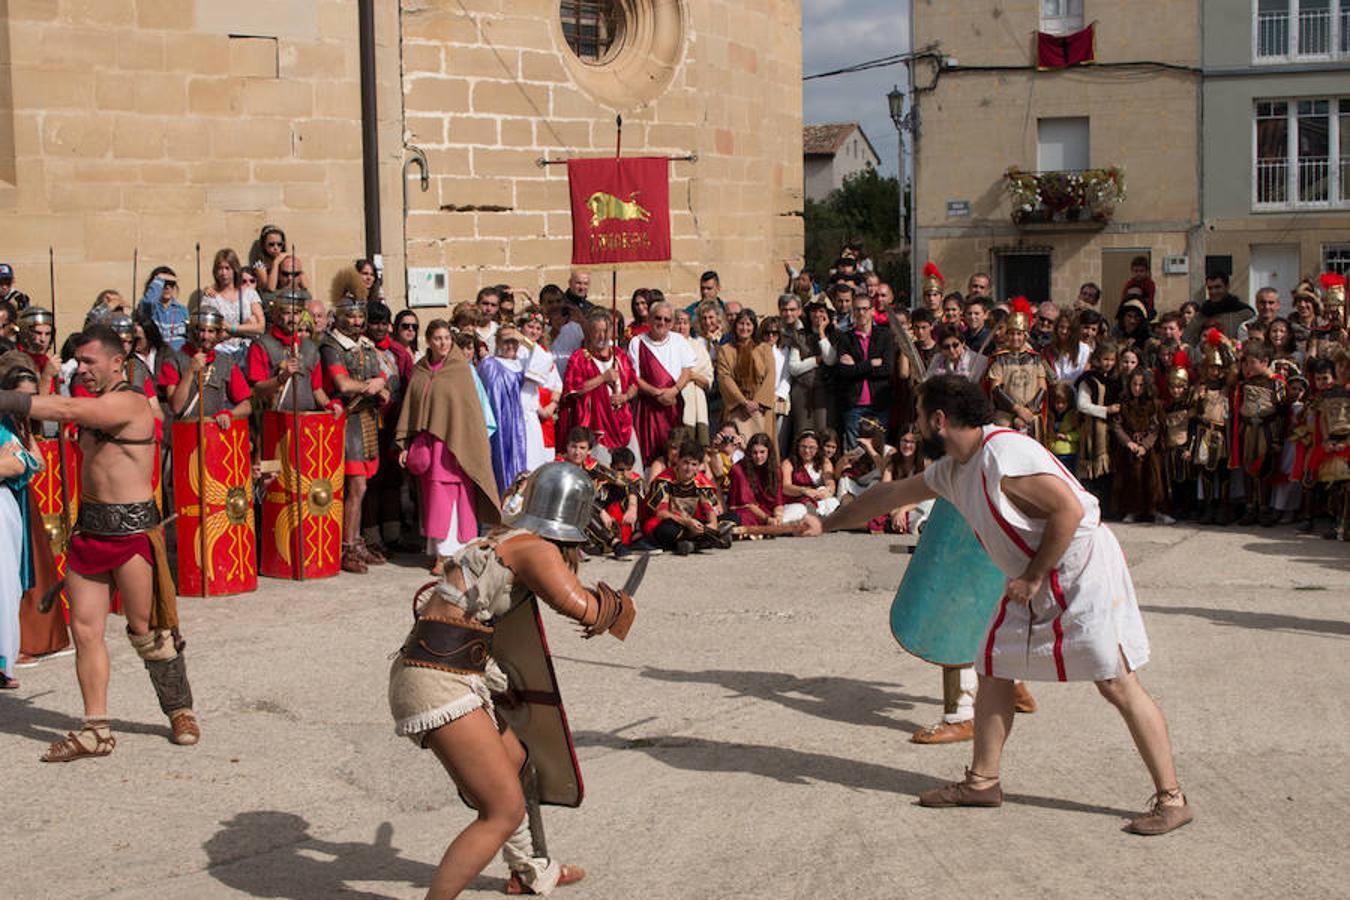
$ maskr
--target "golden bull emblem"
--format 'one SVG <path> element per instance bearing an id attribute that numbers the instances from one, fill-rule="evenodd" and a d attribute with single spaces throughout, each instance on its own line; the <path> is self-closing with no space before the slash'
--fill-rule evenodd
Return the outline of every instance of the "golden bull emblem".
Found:
<path id="1" fill-rule="evenodd" d="M 651 213 L 637 202 L 638 191 L 631 192 L 627 201 L 608 193 L 596 191 L 587 199 L 586 206 L 591 212 L 591 228 L 598 227 L 603 221 L 612 220 L 648 222 L 651 218 Z"/>

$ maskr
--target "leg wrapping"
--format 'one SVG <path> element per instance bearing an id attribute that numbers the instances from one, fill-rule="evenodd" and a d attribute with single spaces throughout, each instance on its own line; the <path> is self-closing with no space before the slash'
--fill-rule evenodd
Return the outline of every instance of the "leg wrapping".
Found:
<path id="1" fill-rule="evenodd" d="M 179 651 L 174 635 L 168 630 L 158 630 L 142 635 L 128 634 L 129 638 L 138 655 L 143 659 L 162 711 L 171 718 L 174 713 L 192 709 L 193 699 L 186 671 L 185 659 Z"/>

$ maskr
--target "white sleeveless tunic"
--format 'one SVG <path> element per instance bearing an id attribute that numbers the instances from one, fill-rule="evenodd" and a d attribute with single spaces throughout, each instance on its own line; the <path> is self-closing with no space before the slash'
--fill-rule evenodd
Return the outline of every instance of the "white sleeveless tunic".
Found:
<path id="1" fill-rule="evenodd" d="M 1071 488 L 1085 511 L 1067 551 L 1028 606 L 1011 602 L 1006 595 L 998 602 L 975 658 L 976 670 L 990 677 L 1043 681 L 1100 680 L 1121 676 L 1119 657 L 1122 652 L 1132 671 L 1148 662 L 1148 643 L 1133 586 L 1121 548 L 1111 531 L 1102 523 L 1098 501 L 1036 440 L 1013 430 L 986 425 L 980 450 L 963 465 L 948 456 L 929 466 L 922 475 L 930 488 L 958 508 L 995 564 L 1010 580 L 1023 574 L 1043 536 L 1047 522 L 1026 517 L 1001 490 L 1002 478 L 1044 474 L 1059 478 Z"/>

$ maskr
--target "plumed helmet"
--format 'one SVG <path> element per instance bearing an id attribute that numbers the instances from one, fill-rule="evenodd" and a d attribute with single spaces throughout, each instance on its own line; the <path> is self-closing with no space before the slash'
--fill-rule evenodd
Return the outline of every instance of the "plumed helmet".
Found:
<path id="1" fill-rule="evenodd" d="M 923 271 L 922 284 L 922 293 L 926 293 L 934 291 L 940 293 L 944 290 L 945 280 L 935 263 L 930 261 L 925 264 Z"/>
<path id="2" fill-rule="evenodd" d="M 39 324 L 46 324 L 54 326 L 55 322 L 52 311 L 40 306 L 28 306 L 19 313 L 17 321 L 20 331 L 26 331 Z"/>
<path id="3" fill-rule="evenodd" d="M 531 475 L 524 486 L 523 510 L 508 523 L 514 527 L 528 530 L 546 539 L 567 544 L 582 543 L 586 540 L 584 530 L 591 517 L 594 498 L 594 486 L 588 474 L 577 466 L 564 462 L 552 462 L 542 466 Z"/>
<path id="4" fill-rule="evenodd" d="M 225 324 L 224 316 L 217 310 L 211 307 L 201 307 L 189 314 L 188 323 L 189 327 L 199 329 L 205 327 L 223 328 Z"/>
<path id="5" fill-rule="evenodd" d="M 135 326 L 133 321 L 125 312 L 115 311 L 107 319 L 105 324 L 123 340 L 133 340 L 135 336 Z"/>
<path id="6" fill-rule="evenodd" d="M 349 336 L 361 331 L 365 323 L 366 309 L 366 302 L 351 294 L 345 294 L 334 303 L 333 309 L 338 329 Z M 359 315 L 362 327 L 356 327 L 356 319 Z"/>
<path id="7" fill-rule="evenodd" d="M 1338 320 L 1345 309 L 1347 296 L 1347 276 L 1332 272 L 1327 272 L 1320 276 L 1319 281 L 1322 291 L 1322 304 L 1324 309 L 1333 319 Z"/>
<path id="8" fill-rule="evenodd" d="M 1173 354 L 1167 373 L 1167 381 L 1170 386 L 1188 386 L 1190 382 L 1189 365 L 1189 356 L 1186 350 L 1180 349 Z"/>
<path id="9" fill-rule="evenodd" d="M 1234 362 L 1234 358 L 1231 347 L 1222 333 L 1217 328 L 1211 327 L 1203 336 L 1201 348 L 1201 361 L 1203 365 L 1226 368 Z"/>
<path id="10" fill-rule="evenodd" d="M 1034 311 L 1026 296 L 1015 296 L 1010 303 L 1011 311 L 1008 317 L 1006 326 L 1007 330 L 1027 332 L 1034 317 Z"/>

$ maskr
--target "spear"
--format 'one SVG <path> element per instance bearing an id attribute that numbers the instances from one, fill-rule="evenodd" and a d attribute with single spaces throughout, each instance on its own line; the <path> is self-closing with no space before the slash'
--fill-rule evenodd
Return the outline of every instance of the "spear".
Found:
<path id="1" fill-rule="evenodd" d="M 66 424 L 57 422 L 58 467 L 60 479 L 62 540 L 69 534 L 71 527 L 69 512 L 71 507 L 68 483 Z M 49 358 L 56 350 L 56 320 L 57 302 L 54 266 L 54 250 L 49 244 L 49 280 L 51 307 L 53 317 L 52 334 L 52 344 L 48 349 Z M 53 384 L 53 390 L 60 390 Z"/>
<path id="2" fill-rule="evenodd" d="M 132 287 L 131 292 L 128 296 L 128 300 L 134 311 L 138 306 L 139 301 L 138 286 L 138 247 L 133 249 L 133 270 Z"/>
<path id="3" fill-rule="evenodd" d="M 301 424 L 299 398 L 299 387 L 296 381 L 303 374 L 298 370 L 291 378 L 292 448 L 294 480 L 297 548 L 294 556 L 296 568 L 297 580 L 305 581 L 305 562 L 303 558 L 305 550 L 305 499 L 302 495 L 301 454 L 300 450 L 301 434 Z M 296 282 L 294 278 L 287 288 L 292 304 L 295 300 Z M 293 351 L 297 360 L 301 359 L 300 348 L 300 339 L 297 333 Z M 299 265 L 298 246 L 292 243 L 291 251 L 295 266 Z"/>

